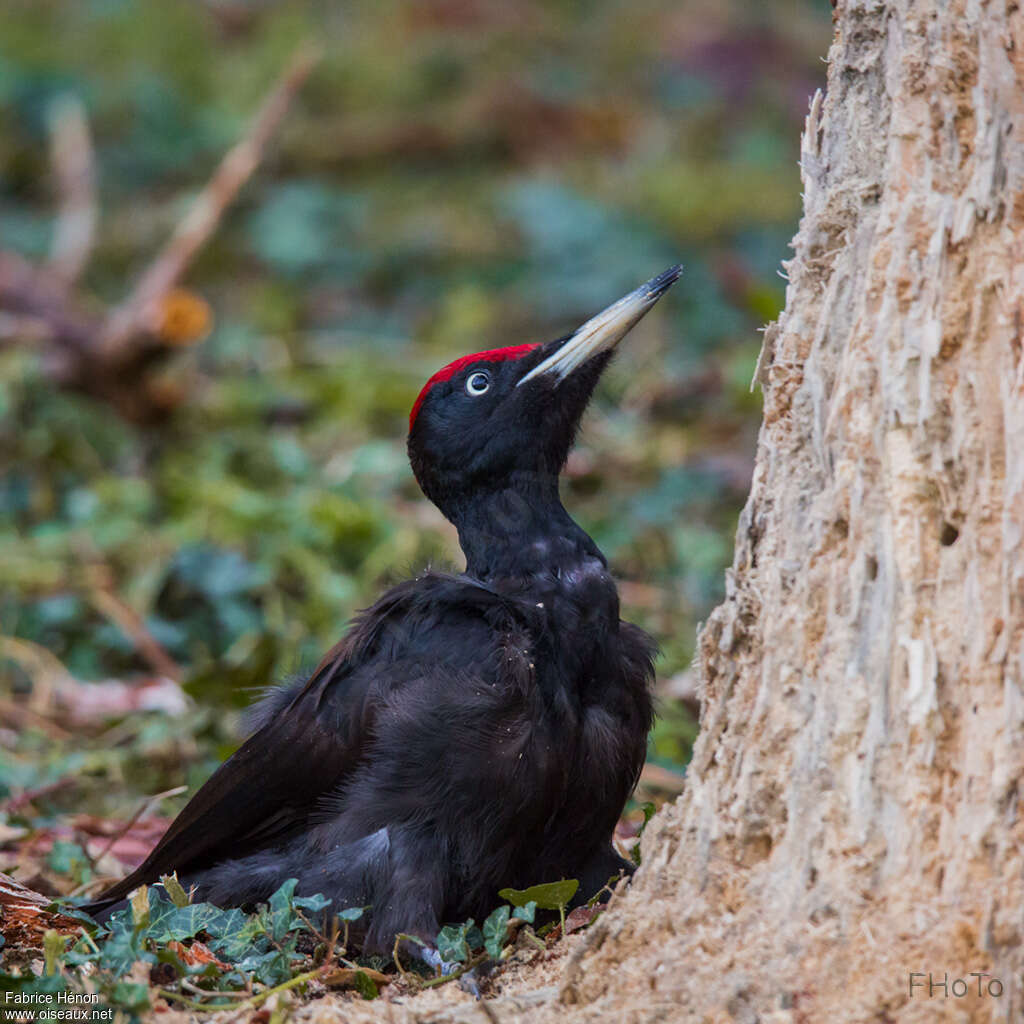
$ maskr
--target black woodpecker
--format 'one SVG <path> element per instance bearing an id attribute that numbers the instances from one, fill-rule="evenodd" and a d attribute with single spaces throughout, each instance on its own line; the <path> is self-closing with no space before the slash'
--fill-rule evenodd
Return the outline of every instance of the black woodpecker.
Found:
<path id="1" fill-rule="evenodd" d="M 558 481 L 585 409 L 617 344 L 680 276 L 675 266 L 647 282 L 562 339 L 470 354 L 444 367 L 426 383 L 411 412 L 407 449 L 422 491 L 457 528 L 467 567 L 461 575 L 428 571 L 391 589 L 362 614 L 309 677 L 272 692 L 254 710 L 251 735 L 196 793 L 142 865 L 85 909 L 103 917 L 135 888 L 173 871 L 204 900 L 223 906 L 252 906 L 294 876 L 300 896 L 323 892 L 336 908 L 367 906 L 363 950 L 390 953 L 398 931 L 432 942 L 442 924 L 484 917 L 498 903 L 497 889 L 578 877 L 582 901 L 629 865 L 612 850 L 612 832 L 641 769 L 652 718 L 653 640 L 620 617 L 617 589 L 601 551 L 561 505 Z"/>

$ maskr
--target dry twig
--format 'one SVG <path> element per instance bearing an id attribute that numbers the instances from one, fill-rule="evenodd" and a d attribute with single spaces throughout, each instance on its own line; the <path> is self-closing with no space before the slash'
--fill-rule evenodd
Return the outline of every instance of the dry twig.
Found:
<path id="1" fill-rule="evenodd" d="M 90 593 L 90 599 L 97 610 L 122 630 L 127 637 L 132 640 L 139 652 L 159 675 L 179 683 L 183 676 L 183 670 L 153 636 L 140 615 L 116 595 L 113 590 L 105 588 L 95 588 Z"/>
<path id="2" fill-rule="evenodd" d="M 71 94 L 56 100 L 50 111 L 51 157 L 58 188 L 59 207 L 48 269 L 67 288 L 76 282 L 85 268 L 92 251 L 98 217 L 93 150 L 85 110 L 80 100 Z"/>
<path id="3" fill-rule="evenodd" d="M 263 159 L 268 143 L 281 124 L 294 97 L 316 63 L 319 54 L 308 45 L 301 48 L 260 107 L 245 137 L 228 152 L 165 246 L 143 270 L 130 294 L 118 306 L 104 311 L 93 298 L 79 294 L 72 285 L 81 277 L 92 251 L 97 220 L 92 148 L 81 103 L 65 98 L 52 112 L 52 151 L 55 177 L 59 188 L 59 215 L 49 266 L 36 266 L 14 252 L 0 250 L 0 344 L 15 342 L 45 346 L 47 370 L 57 382 L 110 402 L 127 418 L 144 422 L 158 419 L 181 399 L 182 390 L 164 387 L 152 372 L 174 348 L 200 341 L 208 332 L 211 313 L 203 300 L 176 287 L 199 252 L 217 228 L 226 210 Z"/>
<path id="4" fill-rule="evenodd" d="M 200 193 L 168 242 L 144 272 L 129 297 L 109 315 L 103 330 L 102 349 L 107 356 L 114 356 L 141 330 L 152 332 L 158 330 L 159 302 L 179 280 L 199 251 L 212 235 L 225 211 L 260 163 L 266 146 L 282 121 L 294 97 L 319 58 L 319 52 L 306 45 L 297 53 L 280 81 L 264 101 L 253 122 L 247 135 L 226 154 L 209 182 Z"/>
<path id="5" fill-rule="evenodd" d="M 86 855 L 94 866 L 100 862 L 119 840 L 129 832 L 132 827 L 153 804 L 162 799 L 179 795 L 187 790 L 187 786 L 179 786 L 166 791 L 146 797 L 139 805 L 133 814 L 125 823 L 120 830 L 114 833 L 102 849 L 92 858 L 86 851 Z"/>

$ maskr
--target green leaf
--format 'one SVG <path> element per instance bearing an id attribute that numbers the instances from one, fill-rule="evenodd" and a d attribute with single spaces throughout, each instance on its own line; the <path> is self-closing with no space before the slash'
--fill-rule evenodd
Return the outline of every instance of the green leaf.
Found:
<path id="1" fill-rule="evenodd" d="M 533 924 L 538 904 L 532 900 L 521 906 L 514 906 L 512 916 L 524 922 Z"/>
<path id="2" fill-rule="evenodd" d="M 311 896 L 294 898 L 292 901 L 293 906 L 308 912 L 315 913 L 330 905 L 331 899 L 319 893 Z M 357 908 L 360 916 L 363 908 Z"/>
<path id="3" fill-rule="evenodd" d="M 508 923 L 510 915 L 510 909 L 509 905 L 503 905 L 492 912 L 484 922 L 482 928 L 482 934 L 486 951 L 493 959 L 499 959 L 508 934 Z"/>
<path id="4" fill-rule="evenodd" d="M 254 952 L 238 962 L 237 969 L 252 973 L 255 979 L 269 986 L 277 985 L 289 979 L 292 973 L 291 966 L 294 961 L 304 959 L 294 951 L 294 942 L 289 942 L 282 950 L 273 949 L 263 952 Z"/>
<path id="5" fill-rule="evenodd" d="M 58 960 L 64 952 L 65 946 L 65 939 L 59 932 L 53 929 L 48 929 L 44 935 L 44 974 L 49 975 L 56 974 Z"/>
<path id="6" fill-rule="evenodd" d="M 147 936 L 157 942 L 178 941 L 193 937 L 201 931 L 207 931 L 210 935 L 223 934 L 227 930 L 223 922 L 226 915 L 230 913 L 208 903 L 190 904 L 180 907 L 163 902 L 158 910 L 151 910 L 152 917 Z"/>
<path id="7" fill-rule="evenodd" d="M 57 873 L 69 876 L 80 882 L 90 881 L 92 874 L 90 863 L 80 844 L 59 840 L 54 843 L 47 860 L 48 866 Z"/>
<path id="8" fill-rule="evenodd" d="M 63 962 L 70 966 L 77 966 L 86 963 L 94 963 L 99 959 L 100 954 L 92 943 L 82 936 L 63 957 Z"/>
<path id="9" fill-rule="evenodd" d="M 159 948 L 155 952 L 157 962 L 163 964 L 169 964 L 173 967 L 178 978 L 182 977 L 189 973 L 188 967 L 175 952 L 166 948 Z"/>
<path id="10" fill-rule="evenodd" d="M 340 921 L 353 921 L 362 917 L 368 907 L 355 907 L 351 908 L 347 908 L 341 911 L 336 915 Z"/>
<path id="11" fill-rule="evenodd" d="M 508 888 L 501 889 L 498 895 L 515 906 L 524 906 L 530 902 L 534 902 L 538 908 L 551 910 L 564 909 L 575 895 L 579 887 L 579 880 L 569 879 L 556 882 L 539 884 L 523 890 Z"/>
<path id="12" fill-rule="evenodd" d="M 124 982 L 118 982 L 113 987 L 109 996 L 112 1003 L 131 1009 L 148 1009 L 150 1005 L 148 987 L 143 984 Z"/>
<path id="13" fill-rule="evenodd" d="M 92 931 L 96 929 L 96 922 L 90 915 L 73 904 L 67 901 L 65 896 L 54 900 L 43 909 L 52 913 L 59 913 L 80 923 L 88 930 Z"/>
<path id="14" fill-rule="evenodd" d="M 249 227 L 252 246 L 259 257 L 281 274 L 308 275 L 327 269 L 347 277 L 357 275 L 370 264 L 370 256 L 364 246 L 351 244 L 354 238 L 360 237 L 360 228 L 366 214 L 364 198 L 357 193 L 349 193 L 317 181 L 299 179 L 274 187 L 262 204 L 250 217 Z"/>
<path id="15" fill-rule="evenodd" d="M 644 819 L 637 832 L 637 841 L 630 851 L 631 857 L 635 864 L 639 866 L 641 862 L 641 853 L 639 840 L 642 836 L 652 818 L 656 812 L 656 807 L 654 803 L 650 802 L 646 802 L 640 806 L 644 816 Z"/>
<path id="16" fill-rule="evenodd" d="M 185 907 L 190 903 L 188 895 L 183 888 L 178 880 L 176 872 L 172 873 L 174 874 L 161 876 L 160 880 L 165 890 L 173 903 L 176 907 Z"/>
<path id="17" fill-rule="evenodd" d="M 155 956 L 144 948 L 140 932 L 119 922 L 118 926 L 107 941 L 103 943 L 99 960 L 100 966 L 111 971 L 115 978 L 128 972 L 136 961 L 155 962 Z"/>
<path id="18" fill-rule="evenodd" d="M 438 934 L 436 944 L 437 951 L 444 960 L 449 962 L 456 961 L 464 963 L 469 959 L 470 950 L 467 941 L 467 935 L 474 926 L 474 920 L 470 919 L 460 925 L 446 925 Z"/>
<path id="19" fill-rule="evenodd" d="M 31 975 L 17 977 L 0 971 L 0 992 L 13 991 L 24 993 L 52 994 L 64 991 L 67 987 L 67 983 L 63 974 L 46 975 L 35 977 Z M 1 1009 L 7 1010 L 6 1002 Z"/>
<path id="20" fill-rule="evenodd" d="M 357 992 L 361 995 L 364 1000 L 372 1000 L 377 998 L 379 994 L 378 986 L 371 977 L 362 971 L 357 971 L 353 980 L 353 986 Z"/>
<path id="21" fill-rule="evenodd" d="M 148 885 L 142 885 L 133 894 L 130 899 L 133 926 L 140 931 L 148 928 L 151 922 L 149 899 L 149 889 Z"/>
<path id="22" fill-rule="evenodd" d="M 177 934 L 167 933 L 167 921 L 175 915 L 177 909 L 172 902 L 162 897 L 155 887 L 142 887 L 133 897 L 131 905 L 133 926 L 144 930 L 145 936 L 158 941 L 165 941 L 171 938 L 180 938 Z M 146 903 L 144 906 L 141 899 L 145 893 Z M 140 919 L 144 919 L 144 923 L 140 924 Z"/>
<path id="23" fill-rule="evenodd" d="M 266 935 L 266 927 L 261 915 L 246 915 L 238 910 L 231 912 L 237 915 L 236 922 L 233 928 L 223 928 L 215 938 L 211 948 L 226 959 L 232 961 L 237 961 L 251 951 L 256 940 Z"/>
<path id="24" fill-rule="evenodd" d="M 250 915 L 237 908 L 223 909 L 213 907 L 212 909 L 219 911 L 219 916 L 214 916 L 208 922 L 204 923 L 204 929 L 215 939 L 228 938 L 236 934 L 247 926 L 257 921 L 259 915 Z M 213 906 L 208 904 L 193 904 L 193 906 Z"/>
<path id="25" fill-rule="evenodd" d="M 268 931 L 274 941 L 280 941 L 288 932 L 292 925 L 293 911 L 293 896 L 297 883 L 297 878 L 288 878 L 270 898 L 269 905 L 270 921 Z"/>

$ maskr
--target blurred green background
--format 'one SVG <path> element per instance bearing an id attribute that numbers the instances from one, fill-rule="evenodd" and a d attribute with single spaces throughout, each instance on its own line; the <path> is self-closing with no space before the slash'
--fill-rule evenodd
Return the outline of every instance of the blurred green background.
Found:
<path id="1" fill-rule="evenodd" d="M 174 408 L 157 422 L 135 425 L 102 401 L 56 386 L 44 351 L 0 318 L 0 722 L 0 824 L 24 826 L 71 811 L 127 816 L 143 794 L 201 780 L 238 739 L 238 712 L 256 688 L 312 665 L 358 607 L 425 562 L 462 564 L 453 531 L 417 491 L 403 452 L 408 409 L 427 375 L 465 352 L 556 337 L 674 261 L 687 265 L 683 279 L 631 337 L 603 384 L 563 483 L 567 506 L 602 547 L 623 583 L 623 613 L 659 638 L 664 715 L 652 740 L 652 763 L 680 768 L 696 730 L 691 708 L 679 703 L 698 625 L 721 596 L 737 514 L 749 485 L 761 401 L 749 388 L 764 324 L 779 312 L 785 292 L 779 269 L 799 214 L 798 139 L 810 95 L 823 81 L 831 14 L 828 0 L 566 0 L 562 2 L 439 0 L 339 4 L 272 0 L 7 0 L 0 8 L 0 247 L 43 263 L 51 246 L 57 197 L 47 133 L 55 102 L 72 93 L 85 105 L 96 155 L 100 216 L 97 243 L 81 285 L 97 305 L 118 302 L 172 230 L 303 40 L 317 40 L 324 55 L 292 105 L 264 160 L 182 282 L 213 314 L 209 337 L 176 353 L 159 369 Z M 189 698 L 150 685 L 160 710 L 129 710 L 167 664 Z"/>

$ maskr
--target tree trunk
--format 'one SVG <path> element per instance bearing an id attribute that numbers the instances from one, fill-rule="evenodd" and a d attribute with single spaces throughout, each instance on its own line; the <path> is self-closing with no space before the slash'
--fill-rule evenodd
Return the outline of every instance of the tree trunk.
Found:
<path id="1" fill-rule="evenodd" d="M 752 491 L 740 521 L 726 598 L 701 632 L 702 729 L 683 798 L 654 821 L 643 843 L 645 862 L 627 897 L 594 930 L 571 964 L 560 996 L 565 1011 L 590 1003 L 646 1021 L 670 1005 L 681 1019 L 804 1021 L 1024 1020 L 1024 838 L 1020 786 L 1024 763 L 1024 16 L 1014 0 L 840 0 L 826 93 L 812 102 L 801 150 L 805 212 L 794 246 L 785 313 L 766 333 L 759 374 L 766 402 Z"/>
<path id="2" fill-rule="evenodd" d="M 752 490 L 740 521 L 726 598 L 701 631 L 702 728 L 683 797 L 655 817 L 643 840 L 644 866 L 572 953 L 557 990 L 540 991 L 535 1006 L 509 996 L 491 1001 L 486 1017 L 502 1021 L 928 1022 L 1024 1020 L 1024 838 L 1020 786 L 1024 762 L 1024 17 L 1016 0 L 839 0 L 825 98 L 814 97 L 802 143 L 805 214 L 794 243 L 785 313 L 766 333 L 759 374 L 766 402 Z M 484 1019 L 471 1007 L 431 1021 Z"/>

